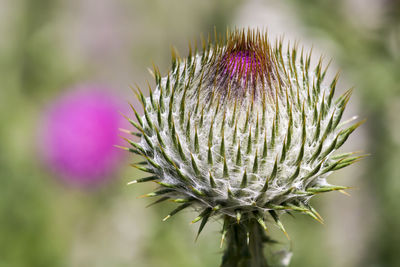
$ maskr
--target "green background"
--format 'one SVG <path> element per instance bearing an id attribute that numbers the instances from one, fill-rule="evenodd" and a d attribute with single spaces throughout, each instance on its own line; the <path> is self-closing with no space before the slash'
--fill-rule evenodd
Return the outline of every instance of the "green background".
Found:
<path id="1" fill-rule="evenodd" d="M 194 242 L 197 226 L 189 225 L 189 221 L 195 217 L 194 212 L 185 212 L 163 223 L 161 220 L 173 206 L 169 203 L 145 209 L 150 200 L 136 198 L 153 189 L 153 185 L 126 186 L 126 182 L 143 175 L 127 165 L 137 159 L 131 157 L 121 163 L 121 168 L 109 184 L 89 191 L 63 185 L 46 168 L 37 156 L 39 148 L 37 144 L 42 114 L 46 106 L 61 93 L 80 83 L 94 82 L 107 84 L 126 101 L 134 101 L 129 85 L 137 83 L 144 88 L 147 80 L 152 80 L 146 69 L 156 63 L 164 75 L 167 71 L 170 63 L 170 46 L 175 45 L 182 56 L 186 54 L 188 41 L 213 31 L 214 25 L 223 32 L 226 27 L 257 26 L 274 34 L 284 34 L 286 40 L 315 45 L 314 54 L 323 53 L 328 60 L 333 57 L 332 71 L 341 70 L 340 91 L 355 86 L 355 92 L 350 102 L 347 118 L 355 115 L 369 119 L 347 143 L 347 150 L 362 150 L 371 154 L 367 159 L 332 176 L 330 182 L 352 186 L 351 197 L 337 193 L 323 194 L 312 201 L 327 222 L 322 226 L 306 216 L 284 217 L 292 241 L 291 245 L 278 231 L 272 230 L 274 237 L 292 247 L 294 253 L 291 266 L 365 267 L 400 266 L 400 207 L 400 54 L 400 3 L 395 0 L 335 0 L 247 1 L 112 0 L 0 0 L 0 267 L 91 266 L 172 266 L 218 266 L 222 254 L 219 244 L 221 222 L 209 224 L 198 241 Z"/>

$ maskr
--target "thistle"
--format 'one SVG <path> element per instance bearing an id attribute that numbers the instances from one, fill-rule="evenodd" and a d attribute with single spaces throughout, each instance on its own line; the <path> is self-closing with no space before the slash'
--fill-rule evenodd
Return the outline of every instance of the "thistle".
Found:
<path id="1" fill-rule="evenodd" d="M 164 220 L 191 206 L 200 212 L 192 222 L 199 222 L 199 235 L 211 217 L 223 219 L 222 240 L 227 242 L 221 266 L 253 266 L 269 266 L 263 254 L 263 245 L 271 241 L 266 231 L 271 221 L 287 234 L 280 218 L 285 213 L 304 213 L 319 221 L 323 219 L 309 203 L 312 196 L 325 192 L 344 190 L 348 187 L 329 184 L 326 179 L 328 175 L 359 160 L 363 156 L 358 156 L 353 153 L 335 154 L 351 134 L 362 122 L 348 126 L 340 121 L 351 94 L 351 89 L 337 98 L 334 97 L 338 74 L 330 84 L 325 84 L 324 79 L 327 69 L 320 60 L 314 68 L 310 67 L 311 53 L 299 52 L 297 46 L 285 48 L 282 40 L 278 40 L 272 46 L 266 34 L 256 30 L 237 30 L 227 33 L 226 38 L 215 36 L 215 40 L 202 41 L 202 52 L 198 53 L 190 47 L 188 58 L 181 59 L 172 51 L 172 67 L 166 77 L 161 77 L 159 70 L 154 68 L 156 86 L 154 90 L 150 88 L 149 97 L 145 97 L 138 87 L 136 93 L 143 106 L 143 117 L 132 107 L 137 121 L 127 119 L 138 130 L 131 134 L 142 138 L 139 143 L 126 139 L 130 146 L 126 150 L 142 156 L 146 161 L 131 166 L 151 174 L 151 176 L 130 182 L 137 183 L 152 181 L 159 185 L 157 190 L 144 196 L 160 198 L 155 203 L 170 200 L 180 204 Z"/>
<path id="2" fill-rule="evenodd" d="M 116 111 L 121 108 L 118 98 L 106 91 L 112 91 L 103 85 L 85 84 L 72 89 L 54 101 L 45 111 L 43 118 L 43 124 L 41 128 L 39 145 L 44 161 L 57 177 L 70 184 L 85 188 L 96 187 L 110 179 L 119 167 L 122 154 L 113 147 L 116 142 L 121 144 L 117 128 L 122 126 L 125 122 Z"/>

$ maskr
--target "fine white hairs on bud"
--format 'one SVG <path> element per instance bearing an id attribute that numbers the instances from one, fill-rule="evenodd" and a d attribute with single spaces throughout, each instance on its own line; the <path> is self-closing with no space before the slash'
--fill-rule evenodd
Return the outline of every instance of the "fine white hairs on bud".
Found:
<path id="1" fill-rule="evenodd" d="M 172 68 L 164 78 L 155 67 L 154 74 L 156 85 L 155 89 L 150 88 L 149 97 L 145 97 L 138 87 L 136 94 L 143 106 L 144 113 L 142 117 L 135 109 L 136 121 L 128 119 L 138 131 L 133 134 L 142 137 L 139 143 L 126 139 L 131 147 L 125 149 L 144 157 L 145 162 L 133 166 L 152 175 L 134 182 L 154 181 L 160 186 L 157 190 L 145 196 L 161 198 L 157 202 L 172 200 L 180 204 L 165 219 L 186 208 L 193 207 L 200 211 L 199 215 L 193 222 L 201 221 L 199 233 L 212 215 L 237 222 L 253 219 L 266 229 L 266 222 L 269 217 L 285 232 L 279 216 L 286 212 L 299 212 L 309 215 L 319 221 L 323 220 L 309 203 L 310 198 L 319 193 L 346 189 L 347 187 L 328 184 L 326 177 L 333 172 L 357 161 L 362 157 L 353 153 L 335 154 L 349 136 L 362 122 L 347 126 L 340 123 L 342 115 L 351 95 L 351 89 L 338 97 L 334 96 L 338 75 L 329 83 L 324 82 L 326 68 L 320 60 L 316 66 L 310 66 L 311 53 L 299 52 L 297 46 L 283 49 L 282 39 L 271 45 L 266 34 L 256 30 L 227 32 L 226 38 L 216 37 L 214 42 L 202 40 L 202 53 L 190 48 L 188 58 L 180 59 L 173 51 Z"/>

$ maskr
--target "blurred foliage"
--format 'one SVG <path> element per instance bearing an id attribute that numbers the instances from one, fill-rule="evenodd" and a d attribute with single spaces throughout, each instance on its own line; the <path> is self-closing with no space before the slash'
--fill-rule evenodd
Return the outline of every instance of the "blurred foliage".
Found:
<path id="1" fill-rule="evenodd" d="M 144 71 L 154 60 L 164 73 L 169 68 L 169 45 L 176 45 L 179 51 L 185 51 L 188 40 L 199 36 L 199 32 L 212 32 L 214 24 L 219 29 L 225 29 L 245 1 L 183 1 L 144 0 L 138 1 L 119 0 L 115 2 L 127 25 L 121 30 L 127 49 L 119 51 L 117 62 L 127 58 L 132 65 L 127 68 L 86 56 L 74 55 L 73 42 L 65 32 L 71 31 L 76 11 L 86 1 L 38 0 L 10 0 L 0 4 L 4 17 L 0 17 L 2 39 L 0 43 L 0 197 L 0 267 L 49 266 L 194 266 L 217 266 L 219 261 L 219 223 L 212 224 L 194 244 L 196 227 L 190 226 L 191 213 L 161 224 L 161 219 L 171 207 L 169 203 L 146 209 L 147 200 L 137 200 L 136 197 L 151 190 L 147 186 L 126 187 L 127 178 L 116 179 L 108 185 L 89 192 L 66 187 L 57 181 L 42 165 L 38 157 L 37 136 L 41 113 L 48 102 L 67 87 L 90 80 L 118 80 L 121 74 L 132 78 L 131 82 L 145 83 Z M 371 186 L 376 204 L 370 215 L 378 218 L 378 227 L 372 231 L 369 253 L 361 256 L 359 266 L 400 266 L 398 254 L 400 247 L 400 210 L 398 206 L 400 191 L 400 137 L 400 125 L 398 117 L 400 110 L 400 3 L 394 0 L 385 0 L 385 12 L 381 23 L 373 28 L 356 26 L 343 11 L 343 1 L 323 0 L 292 0 L 291 4 L 307 26 L 309 35 L 330 40 L 335 44 L 335 58 L 355 82 L 362 104 L 361 117 L 368 117 L 366 127 L 370 143 L 366 151 L 372 154 L 364 178 Z M 298 215 L 295 221 L 287 217 L 288 229 L 302 229 L 291 234 L 293 241 L 307 236 L 307 244 L 329 248 L 321 239 L 324 228 L 306 227 L 311 221 Z M 317 266 L 326 260 L 323 256 L 309 257 L 310 248 L 305 246 L 298 249 L 299 254 L 295 262 L 296 266 Z M 139 174 L 127 167 L 115 176 L 136 178 Z M 88 1 L 94 7 L 106 1 Z M 128 91 L 128 83 L 120 91 Z"/>

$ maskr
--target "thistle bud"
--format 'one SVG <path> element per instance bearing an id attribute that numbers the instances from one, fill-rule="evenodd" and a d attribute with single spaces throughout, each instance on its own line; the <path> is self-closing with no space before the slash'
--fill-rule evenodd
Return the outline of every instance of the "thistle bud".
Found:
<path id="1" fill-rule="evenodd" d="M 351 89 L 335 99 L 334 95 L 338 76 L 328 85 L 324 81 L 326 70 L 320 60 L 316 67 L 311 66 L 311 53 L 298 52 L 297 47 L 290 47 L 284 52 L 282 41 L 278 41 L 272 46 L 264 32 L 249 30 L 237 31 L 227 33 L 226 41 L 218 37 L 213 43 L 204 41 L 202 52 L 198 54 L 190 49 L 187 59 L 179 59 L 173 52 L 172 68 L 166 77 L 162 77 L 156 68 L 154 72 L 156 87 L 146 99 L 139 88 L 137 94 L 143 106 L 144 116 L 139 116 L 135 109 L 137 122 L 130 120 L 142 139 L 138 143 L 128 140 L 131 146 L 129 150 L 144 157 L 145 165 L 132 165 L 152 175 L 132 182 L 154 181 L 159 184 L 159 189 L 147 195 L 162 197 L 157 201 L 172 200 L 181 204 L 169 214 L 166 219 L 184 209 L 192 206 L 201 212 L 192 222 L 200 221 L 199 234 L 211 217 L 220 217 L 224 219 L 223 236 L 231 240 L 221 266 L 266 266 L 256 253 L 255 244 L 265 242 L 263 229 L 267 229 L 269 218 L 286 233 L 279 217 L 286 212 L 298 212 L 306 214 L 319 221 L 323 220 L 309 202 L 314 195 L 335 190 L 343 190 L 347 187 L 328 184 L 326 177 L 332 172 L 352 164 L 360 158 L 352 153 L 334 154 L 361 123 L 348 126 L 339 124 L 351 94 Z M 248 250 L 251 259 L 243 260 L 239 254 L 240 248 Z M 233 245 L 234 236 L 248 241 Z"/>

